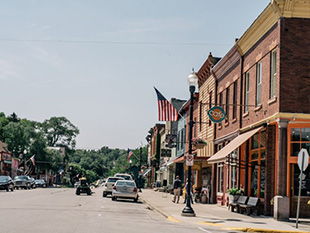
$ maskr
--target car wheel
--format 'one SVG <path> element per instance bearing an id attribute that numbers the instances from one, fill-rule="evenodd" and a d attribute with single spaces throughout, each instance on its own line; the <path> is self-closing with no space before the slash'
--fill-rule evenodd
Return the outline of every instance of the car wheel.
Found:
<path id="1" fill-rule="evenodd" d="M 89 190 L 91 189 L 87 190 L 87 195 L 91 195 L 91 190 Z"/>
<path id="2" fill-rule="evenodd" d="M 114 196 L 112 196 L 112 201 L 116 201 L 118 199 Z"/>
<path id="3" fill-rule="evenodd" d="M 14 187 L 12 187 L 11 189 L 12 193 L 14 191 Z"/>
<path id="4" fill-rule="evenodd" d="M 138 201 L 138 197 L 136 198 L 134 198 L 134 202 L 137 202 Z"/>
<path id="5" fill-rule="evenodd" d="M 7 186 L 6 191 L 9 192 L 9 187 L 8 188 Z"/>
<path id="6" fill-rule="evenodd" d="M 77 189 L 76 194 L 76 195 L 80 195 L 80 190 Z"/>
<path id="7" fill-rule="evenodd" d="M 107 197 L 107 193 L 105 192 L 103 192 L 103 197 Z"/>

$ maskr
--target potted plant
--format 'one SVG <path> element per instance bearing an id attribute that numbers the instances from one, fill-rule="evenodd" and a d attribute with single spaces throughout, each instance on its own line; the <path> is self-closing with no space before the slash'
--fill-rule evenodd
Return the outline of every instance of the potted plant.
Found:
<path id="1" fill-rule="evenodd" d="M 229 204 L 231 203 L 235 203 L 241 194 L 243 192 L 240 189 L 236 188 L 230 188 L 232 189 L 228 189 L 229 199 Z"/>
<path id="2" fill-rule="evenodd" d="M 200 138 L 193 138 L 192 141 L 193 145 L 198 149 L 200 149 L 204 147 L 207 143 L 207 142 Z"/>

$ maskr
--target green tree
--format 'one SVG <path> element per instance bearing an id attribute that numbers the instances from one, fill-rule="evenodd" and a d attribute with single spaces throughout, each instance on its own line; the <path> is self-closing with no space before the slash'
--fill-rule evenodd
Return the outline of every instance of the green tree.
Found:
<path id="1" fill-rule="evenodd" d="M 9 125 L 9 121 L 3 112 L 1 112 L 0 115 L 0 141 L 4 141 L 5 137 L 4 139 L 4 128 L 8 123 Z"/>
<path id="2" fill-rule="evenodd" d="M 42 124 L 42 129 L 44 133 L 47 140 L 48 146 L 64 146 L 70 148 L 75 148 L 76 143 L 75 139 L 76 137 L 79 133 L 79 129 L 75 126 L 65 117 L 52 117 L 48 120 L 45 120 Z"/>
<path id="3" fill-rule="evenodd" d="M 34 132 L 34 130 L 28 120 L 22 120 L 18 122 L 11 122 L 8 124 L 3 128 L 3 135 L 5 139 L 5 141 L 8 145 L 8 150 L 12 152 L 13 156 L 17 157 L 20 155 L 18 154 L 23 154 L 24 150 L 29 148 L 31 144 L 31 136 Z"/>

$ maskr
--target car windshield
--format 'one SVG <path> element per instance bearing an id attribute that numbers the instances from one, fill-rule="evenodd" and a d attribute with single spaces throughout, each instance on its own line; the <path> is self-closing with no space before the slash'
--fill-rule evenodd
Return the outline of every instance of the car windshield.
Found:
<path id="1" fill-rule="evenodd" d="M 113 178 L 109 178 L 107 182 L 115 182 L 121 179 L 114 177 Z"/>
<path id="2" fill-rule="evenodd" d="M 15 177 L 15 180 L 25 180 L 29 179 L 25 176 L 19 176 Z"/>
<path id="3" fill-rule="evenodd" d="M 0 181 L 7 181 L 8 179 L 8 177 L 6 176 L 0 176 Z"/>
<path id="4" fill-rule="evenodd" d="M 131 176 L 129 175 L 123 175 L 119 174 L 114 176 L 119 177 L 126 179 L 124 180 L 131 180 Z"/>

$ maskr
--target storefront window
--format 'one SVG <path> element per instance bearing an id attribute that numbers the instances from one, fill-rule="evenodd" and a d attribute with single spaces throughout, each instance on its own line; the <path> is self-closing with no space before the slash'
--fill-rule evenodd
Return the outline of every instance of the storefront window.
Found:
<path id="1" fill-rule="evenodd" d="M 231 153 L 230 158 L 230 167 L 229 171 L 230 173 L 229 180 L 230 178 L 229 184 L 229 188 L 235 188 L 237 185 L 237 167 L 236 169 L 237 163 L 237 150 L 235 150 Z"/>
<path id="2" fill-rule="evenodd" d="M 250 155 L 251 153 L 250 162 L 251 166 L 250 168 L 249 177 L 249 181 L 251 182 L 249 186 L 250 188 L 250 195 L 253 196 L 257 197 L 264 198 L 265 186 L 265 155 L 266 135 L 266 131 L 264 130 L 265 131 L 261 131 L 255 135 L 250 139 L 251 146 Z"/>
<path id="3" fill-rule="evenodd" d="M 257 149 L 259 145 L 258 140 L 259 140 L 258 136 L 259 138 L 259 134 L 258 133 L 256 134 L 252 137 L 251 144 L 251 149 Z"/>
<path id="4" fill-rule="evenodd" d="M 218 184 L 217 191 L 221 193 L 223 192 L 223 165 L 221 164 L 219 164 L 218 169 Z"/>
<path id="5" fill-rule="evenodd" d="M 258 186 L 258 172 L 259 168 L 258 167 L 258 163 L 257 161 L 252 163 L 252 167 L 251 171 L 252 169 L 251 180 L 251 196 L 255 196 L 255 197 L 257 196 Z"/>
<path id="6" fill-rule="evenodd" d="M 291 141 L 300 141 L 300 129 L 298 128 L 295 128 L 291 129 Z"/>
<path id="7" fill-rule="evenodd" d="M 301 135 L 302 139 L 300 140 L 305 141 L 310 141 L 310 128 L 302 128 L 301 131 Z"/>
<path id="8" fill-rule="evenodd" d="M 289 164 L 288 169 L 289 167 L 288 175 L 289 173 L 288 180 L 288 184 L 290 188 L 288 191 L 288 195 L 293 196 L 298 196 L 300 175 L 300 170 L 297 163 L 297 158 L 300 151 L 303 148 L 307 150 L 310 155 L 310 129 L 309 124 L 301 124 L 299 125 L 294 125 L 295 128 L 288 128 L 291 135 L 288 143 L 289 145 Z M 310 166 L 303 172 L 303 178 L 301 192 L 301 196 L 310 196 Z M 301 126 L 298 128 L 296 127 Z"/>
<path id="9" fill-rule="evenodd" d="M 290 152 L 290 156 L 297 157 L 300 150 L 303 148 L 307 149 L 310 154 L 310 128 L 292 128 L 291 131 L 291 135 Z"/>

